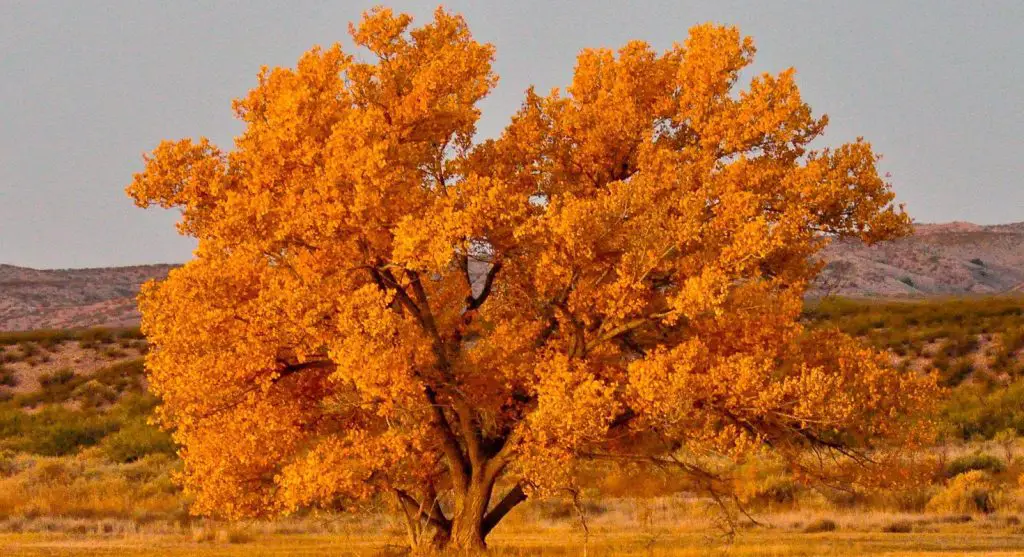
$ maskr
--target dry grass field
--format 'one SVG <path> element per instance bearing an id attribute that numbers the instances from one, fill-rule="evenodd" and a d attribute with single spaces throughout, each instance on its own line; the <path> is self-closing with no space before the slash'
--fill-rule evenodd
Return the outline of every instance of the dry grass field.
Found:
<path id="1" fill-rule="evenodd" d="M 489 543 L 493 555 L 684 556 L 720 555 L 727 556 L 907 555 L 1024 555 L 1024 536 L 1015 528 L 987 521 L 976 524 L 958 524 L 918 525 L 910 532 L 865 531 L 840 529 L 834 532 L 806 533 L 793 525 L 744 530 L 730 540 L 710 530 L 665 527 L 652 530 L 636 525 L 621 524 L 592 529 L 589 540 L 585 545 L 580 529 L 565 525 L 526 530 L 511 529 L 496 532 Z M 4 556 L 33 557 L 64 555 L 73 556 L 311 556 L 377 556 L 402 554 L 403 539 L 398 531 L 367 530 L 330 534 L 217 532 L 209 539 L 186 533 L 129 533 L 107 534 L 29 533 L 0 535 L 0 550 Z M 932 517 L 919 519 L 921 524 L 936 520 Z"/>

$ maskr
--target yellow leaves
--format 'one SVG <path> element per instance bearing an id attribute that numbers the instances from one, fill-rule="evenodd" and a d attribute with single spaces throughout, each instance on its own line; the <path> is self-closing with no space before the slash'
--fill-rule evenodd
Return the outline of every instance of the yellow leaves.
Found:
<path id="1" fill-rule="evenodd" d="M 404 43 L 403 36 L 412 20 L 411 16 L 407 14 L 400 14 L 396 17 L 391 9 L 378 6 L 364 13 L 360 26 L 349 23 L 349 32 L 356 44 L 367 48 L 379 56 L 398 54 L 397 50 L 398 46 Z"/>
<path id="2" fill-rule="evenodd" d="M 585 453 L 686 448 L 694 454 L 724 454 L 740 459 L 769 443 L 791 461 L 810 445 L 906 441 L 926 435 L 927 423 L 901 418 L 924 411 L 935 387 L 926 379 L 893 373 L 883 361 L 846 338 L 804 331 L 797 318 L 824 234 L 881 240 L 906 234 L 909 221 L 875 168 L 876 156 L 865 141 L 815 153 L 806 146 L 826 125 L 802 100 L 792 71 L 755 78 L 748 91 L 735 91 L 739 72 L 753 60 L 753 43 L 733 28 L 698 25 L 684 44 L 659 54 L 644 42 L 581 52 L 570 86 L 541 97 L 532 90 L 500 138 L 472 145 L 481 100 L 495 86 L 492 46 L 475 42 L 463 18 L 438 9 L 430 23 L 414 28 L 410 17 L 378 7 L 350 29 L 356 43 L 374 55 L 358 63 L 337 45 L 305 53 L 294 68 L 263 69 L 255 88 L 234 105 L 246 128 L 229 153 L 202 141 L 161 142 L 127 190 L 138 204 L 183 208 L 182 232 L 199 238 L 196 259 L 142 292 L 143 327 L 153 346 L 147 358 L 150 385 L 165 403 L 158 413 L 185 448 L 185 481 L 199 512 L 241 515 L 358 503 L 387 488 L 427 494 L 435 486 L 458 486 L 460 474 L 480 472 L 501 446 L 498 469 L 546 489 L 571 480 L 573 466 Z"/>
<path id="3" fill-rule="evenodd" d="M 721 269 L 710 267 L 705 269 L 698 275 L 688 277 L 683 283 L 679 293 L 670 300 L 671 307 L 682 315 L 689 317 L 696 317 L 706 313 L 720 314 L 722 310 L 720 307 L 725 298 L 729 284 L 731 279 Z"/>
<path id="4" fill-rule="evenodd" d="M 145 155 L 146 172 L 136 174 L 133 183 L 127 188 L 127 192 L 142 208 L 154 203 L 166 208 L 170 206 L 195 204 L 197 200 L 207 196 L 216 195 L 217 191 L 209 186 L 215 186 L 217 181 L 225 171 L 221 152 L 203 137 L 197 144 L 189 139 L 177 141 L 164 141 L 150 154 Z"/>
<path id="5" fill-rule="evenodd" d="M 146 171 L 135 174 L 133 182 L 125 190 L 138 206 L 145 207 L 155 204 L 165 208 L 180 207 L 183 212 L 183 218 L 179 226 L 181 233 L 194 235 L 199 233 L 206 221 L 205 216 L 222 194 L 227 182 L 227 167 L 222 153 L 205 138 L 201 138 L 197 144 L 189 139 L 177 141 L 164 141 L 150 154 L 144 155 Z"/>
<path id="6" fill-rule="evenodd" d="M 741 70 L 752 62 L 755 51 L 752 39 L 741 36 L 736 27 L 722 27 L 711 24 L 704 24 L 693 27 L 682 49 L 676 48 L 673 57 L 681 59 L 677 72 L 676 81 L 682 92 L 678 113 L 674 116 L 677 123 L 687 122 L 700 132 L 715 110 L 728 100 L 727 95 L 735 83 Z M 707 146 L 714 136 L 701 138 Z"/>
<path id="7" fill-rule="evenodd" d="M 616 399 L 616 387 L 596 377 L 592 369 L 581 362 L 571 360 L 564 355 L 554 355 L 541 364 L 537 371 L 539 379 L 536 387 L 538 394 L 537 408 L 530 416 L 530 428 L 536 440 L 543 444 L 552 444 L 565 448 L 572 448 L 601 440 L 606 432 L 608 425 L 619 411 L 620 407 Z"/>

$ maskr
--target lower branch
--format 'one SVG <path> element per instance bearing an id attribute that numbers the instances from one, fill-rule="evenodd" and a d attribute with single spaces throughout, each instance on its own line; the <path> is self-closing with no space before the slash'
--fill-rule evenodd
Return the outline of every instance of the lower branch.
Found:
<path id="1" fill-rule="evenodd" d="M 521 484 L 517 484 L 510 491 L 506 493 L 498 503 L 485 515 L 482 526 L 483 535 L 485 536 L 514 508 L 519 504 L 526 500 L 527 496 Z"/>
<path id="2" fill-rule="evenodd" d="M 422 520 L 442 531 L 448 532 L 451 528 L 451 521 L 442 514 L 436 502 L 437 501 L 425 501 L 422 503 L 417 502 L 412 496 L 401 490 L 395 488 L 395 492 L 407 516 L 413 518 L 417 524 Z"/>

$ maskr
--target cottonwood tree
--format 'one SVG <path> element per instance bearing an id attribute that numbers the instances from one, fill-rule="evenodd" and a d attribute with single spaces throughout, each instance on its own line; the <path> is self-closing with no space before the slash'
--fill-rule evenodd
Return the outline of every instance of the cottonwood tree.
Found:
<path id="1" fill-rule="evenodd" d="M 484 548 L 486 535 L 520 502 L 570 483 L 575 467 L 588 458 L 668 459 L 684 453 L 737 460 L 768 447 L 795 465 L 830 451 L 851 455 L 906 443 L 922 426 L 912 417 L 926 406 L 934 385 L 926 378 L 893 372 L 885 359 L 835 331 L 806 330 L 799 320 L 805 288 L 820 267 L 814 257 L 833 236 L 879 241 L 907 234 L 909 221 L 876 168 L 876 154 L 861 140 L 832 149 L 808 149 L 827 124 L 802 101 L 791 70 L 758 77 L 738 92 L 740 71 L 753 61 L 754 45 L 734 28 L 701 24 L 683 42 L 660 54 L 643 42 L 581 52 L 570 87 L 543 95 L 532 90 L 499 138 L 474 143 L 479 102 L 495 85 L 492 46 L 475 42 L 462 18 L 439 9 L 430 23 L 413 29 L 410 17 L 376 8 L 349 30 L 362 55 L 348 55 L 338 46 L 308 51 L 293 69 L 263 69 L 253 90 L 233 104 L 246 129 L 226 152 L 205 139 L 162 142 L 127 189 L 138 205 L 180 208 L 180 232 L 199 240 L 193 261 L 146 286 L 140 298 L 151 388 L 164 400 L 158 415 L 182 446 L 183 480 L 196 512 L 238 517 L 311 508 L 350 508 L 388 496 L 406 513 L 410 542 L 418 547 Z"/>

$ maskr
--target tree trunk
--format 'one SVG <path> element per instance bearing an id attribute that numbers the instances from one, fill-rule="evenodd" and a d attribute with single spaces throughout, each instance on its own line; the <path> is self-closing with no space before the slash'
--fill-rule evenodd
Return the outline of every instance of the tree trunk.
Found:
<path id="1" fill-rule="evenodd" d="M 469 553 L 481 552 L 486 550 L 484 520 L 493 490 L 493 481 L 473 481 L 463 495 L 457 499 L 453 519 L 448 548 L 455 551 Z"/>
<path id="2" fill-rule="evenodd" d="M 508 513 L 527 498 L 523 483 L 516 484 L 491 507 L 493 491 L 500 469 L 485 464 L 476 467 L 453 487 L 455 503 L 451 518 L 447 517 L 439 506 L 432 484 L 420 501 L 399 489 L 393 490 L 397 501 L 405 515 L 412 552 L 430 554 L 439 551 L 449 551 L 459 554 L 476 554 L 486 551 L 486 537 Z"/>

